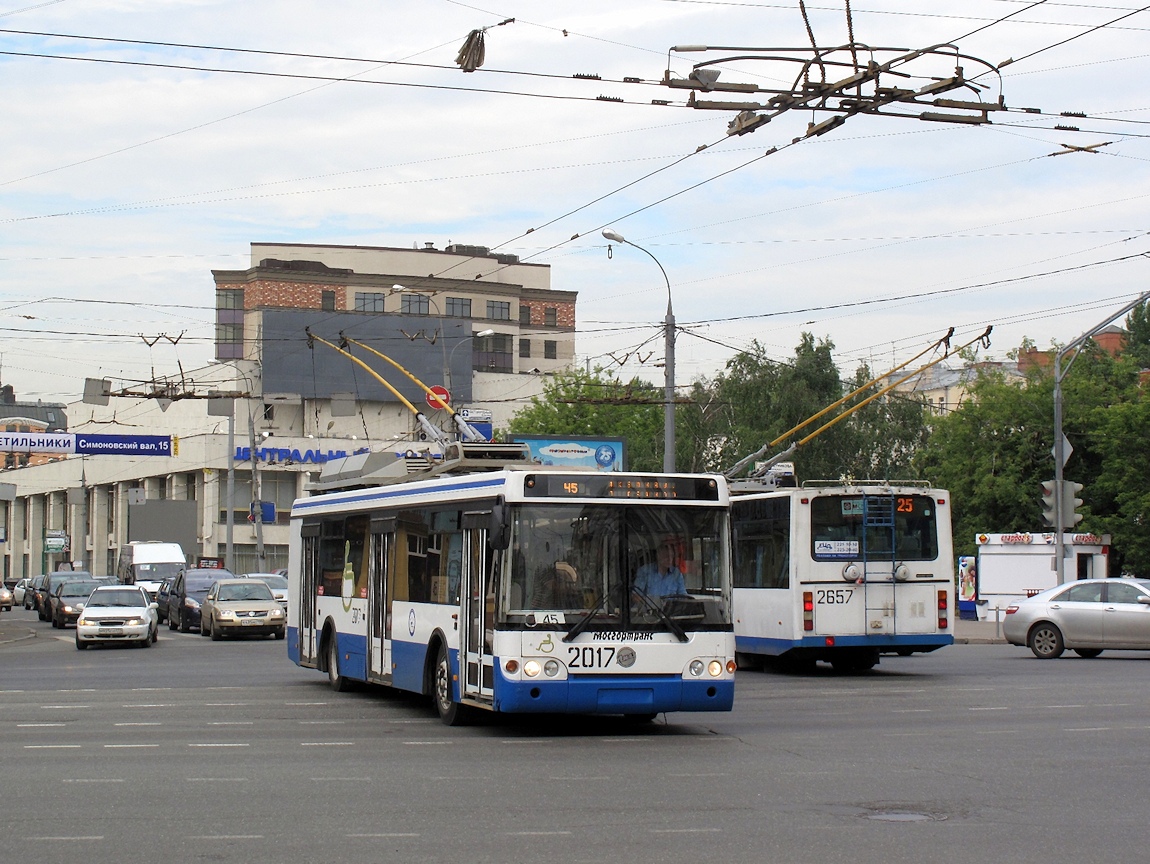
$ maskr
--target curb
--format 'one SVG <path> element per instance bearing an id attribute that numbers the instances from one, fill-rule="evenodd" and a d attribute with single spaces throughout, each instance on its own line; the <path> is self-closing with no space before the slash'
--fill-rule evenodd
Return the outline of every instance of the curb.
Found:
<path id="1" fill-rule="evenodd" d="M 12 644 L 30 639 L 36 638 L 36 632 L 30 629 L 26 629 L 21 626 L 12 628 L 11 633 L 4 629 L 0 629 L 0 645 Z M 23 631 L 23 635 L 14 635 L 15 633 Z"/>

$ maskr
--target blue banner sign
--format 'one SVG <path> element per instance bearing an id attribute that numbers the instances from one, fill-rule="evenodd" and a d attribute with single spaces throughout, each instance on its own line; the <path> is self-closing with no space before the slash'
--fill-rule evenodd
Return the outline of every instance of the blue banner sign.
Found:
<path id="1" fill-rule="evenodd" d="M 178 451 L 177 439 L 172 436 L 53 433 L 30 433 L 0 433 L 0 452 L 19 452 L 24 453 L 126 455 L 131 456 L 175 456 Z"/>

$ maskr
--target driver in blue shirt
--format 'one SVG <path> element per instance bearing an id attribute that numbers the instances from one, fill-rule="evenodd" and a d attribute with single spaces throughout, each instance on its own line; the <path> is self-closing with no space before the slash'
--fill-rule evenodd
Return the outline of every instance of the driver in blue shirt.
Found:
<path id="1" fill-rule="evenodd" d="M 643 565 L 638 569 L 634 582 L 635 592 L 645 595 L 656 602 L 667 596 L 687 594 L 683 572 L 679 567 L 677 562 L 678 542 L 673 538 L 664 538 L 656 549 L 656 562 Z"/>

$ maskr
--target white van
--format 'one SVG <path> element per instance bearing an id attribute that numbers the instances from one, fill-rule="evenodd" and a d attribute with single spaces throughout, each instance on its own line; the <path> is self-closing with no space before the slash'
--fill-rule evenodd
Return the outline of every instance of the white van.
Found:
<path id="1" fill-rule="evenodd" d="M 121 548 L 117 570 L 118 581 L 122 584 L 133 584 L 144 588 L 154 600 L 160 586 L 164 580 L 173 578 L 187 566 L 186 558 L 180 545 L 176 543 L 157 541 L 133 541 Z"/>

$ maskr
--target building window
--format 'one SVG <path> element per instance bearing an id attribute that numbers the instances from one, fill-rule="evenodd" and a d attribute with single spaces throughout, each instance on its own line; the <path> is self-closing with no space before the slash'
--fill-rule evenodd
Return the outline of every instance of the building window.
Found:
<path id="1" fill-rule="evenodd" d="M 216 323 L 216 359 L 243 359 L 243 323 Z"/>
<path id="2" fill-rule="evenodd" d="M 355 297 L 355 311 L 375 313 L 384 313 L 384 299 L 386 295 L 382 293 L 356 292 Z"/>
<path id="3" fill-rule="evenodd" d="M 519 358 L 530 358 L 531 354 L 531 340 L 526 338 L 521 338 L 519 341 Z"/>
<path id="4" fill-rule="evenodd" d="M 487 303 L 487 318 L 494 320 L 510 320 L 510 302 L 506 301 L 493 301 L 489 300 Z"/>
<path id="5" fill-rule="evenodd" d="M 263 406 L 263 420 L 270 422 L 275 420 L 275 405 L 266 403 Z"/>
<path id="6" fill-rule="evenodd" d="M 217 301 L 216 310 L 240 310 L 244 309 L 243 300 L 244 293 L 243 289 L 218 289 L 216 293 Z"/>
<path id="7" fill-rule="evenodd" d="M 557 359 L 557 341 L 553 340 L 544 340 L 544 355 L 545 359 Z"/>
<path id="8" fill-rule="evenodd" d="M 454 297 L 447 297 L 445 313 L 447 317 L 471 318 L 472 301 L 470 299 Z"/>
<path id="9" fill-rule="evenodd" d="M 474 339 L 475 352 L 473 356 L 474 369 L 479 371 L 500 372 L 513 372 L 513 358 L 512 351 L 513 347 L 512 336 L 508 334 L 495 334 L 491 336 Z"/>
<path id="10" fill-rule="evenodd" d="M 519 321 L 520 325 L 531 325 L 531 310 L 529 305 L 519 305 Z"/>
<path id="11" fill-rule="evenodd" d="M 545 326 L 553 327 L 557 325 L 557 307 L 546 307 L 544 311 L 544 322 Z"/>
<path id="12" fill-rule="evenodd" d="M 324 290 L 321 294 L 321 309 L 324 311 L 336 311 L 336 295 L 335 291 Z"/>
<path id="13" fill-rule="evenodd" d="M 428 296 L 417 294 L 404 293 L 401 298 L 402 303 L 401 310 L 404 315 L 428 315 L 430 310 L 430 301 Z"/>

